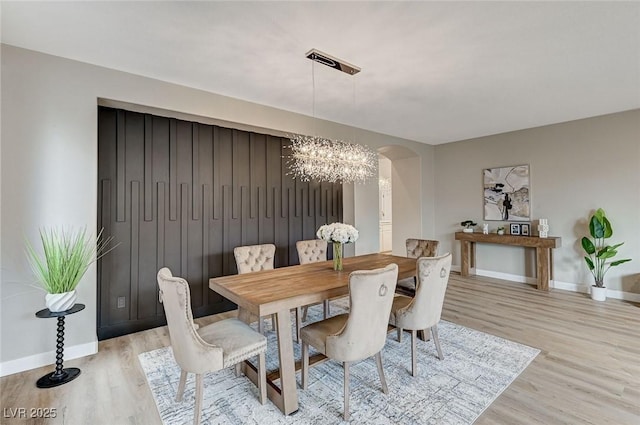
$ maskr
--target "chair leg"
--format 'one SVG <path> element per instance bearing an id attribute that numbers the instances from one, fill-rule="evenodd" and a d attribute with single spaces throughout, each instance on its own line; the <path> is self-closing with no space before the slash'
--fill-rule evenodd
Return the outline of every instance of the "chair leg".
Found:
<path id="1" fill-rule="evenodd" d="M 264 335 L 264 324 L 263 319 L 264 318 L 260 317 L 258 319 L 258 332 L 263 335 Z"/>
<path id="2" fill-rule="evenodd" d="M 296 315 L 296 342 L 299 343 L 300 341 L 300 329 L 302 326 L 302 309 L 299 307 L 297 307 L 295 317 Z"/>
<path id="3" fill-rule="evenodd" d="M 301 379 L 302 389 L 306 390 L 308 385 L 308 380 L 309 358 L 309 347 L 306 342 L 302 341 L 302 360 Z"/>
<path id="4" fill-rule="evenodd" d="M 303 322 L 307 320 L 308 310 L 308 306 L 304 306 L 303 308 L 302 306 L 302 320 Z"/>
<path id="5" fill-rule="evenodd" d="M 349 385 L 350 377 L 349 362 L 344 362 L 344 408 L 343 417 L 345 421 L 348 421 L 350 416 L 349 402 L 350 390 Z"/>
<path id="6" fill-rule="evenodd" d="M 181 370 L 181 374 L 179 382 L 179 384 L 177 392 L 176 401 L 178 402 L 182 401 L 183 396 L 186 382 L 187 372 L 183 370 Z"/>
<path id="7" fill-rule="evenodd" d="M 431 331 L 436 348 L 438 355 L 439 360 L 443 360 L 444 358 L 439 340 L 439 338 L 437 328 L 437 324 L 431 327 Z"/>
<path id="8" fill-rule="evenodd" d="M 400 344 L 402 341 L 402 339 L 403 329 L 399 327 L 396 327 L 397 333 L 397 339 Z"/>
<path id="9" fill-rule="evenodd" d="M 258 373 L 260 397 L 260 403 L 264 405 L 266 401 L 267 394 L 266 393 L 267 388 L 266 387 L 266 367 L 265 352 L 260 352 L 258 359 Z"/>
<path id="10" fill-rule="evenodd" d="M 412 372 L 412 376 L 416 377 L 417 373 L 417 361 L 416 357 L 417 357 L 416 349 L 417 331 L 412 329 L 411 334 L 411 350 Z"/>
<path id="11" fill-rule="evenodd" d="M 196 385 L 195 400 L 194 421 L 194 425 L 199 425 L 201 420 L 201 413 L 203 394 L 203 374 L 196 374 Z"/>
<path id="12" fill-rule="evenodd" d="M 388 388 L 385 377 L 382 363 L 381 352 L 378 352 L 375 356 L 376 361 L 379 375 L 382 387 L 383 392 L 384 394 L 388 394 Z"/>
<path id="13" fill-rule="evenodd" d="M 329 300 L 325 300 L 323 306 L 324 319 L 327 319 L 330 315 L 330 304 Z"/>

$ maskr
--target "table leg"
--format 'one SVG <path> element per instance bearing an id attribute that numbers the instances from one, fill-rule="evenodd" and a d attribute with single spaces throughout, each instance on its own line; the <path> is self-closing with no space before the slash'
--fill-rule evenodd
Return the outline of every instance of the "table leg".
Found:
<path id="1" fill-rule="evenodd" d="M 293 348 L 290 313 L 288 309 L 277 312 L 276 328 L 277 330 L 279 359 L 280 371 L 280 383 L 282 402 L 282 406 L 281 410 L 286 414 L 292 413 L 298 410 L 298 401 L 295 374 L 295 362 Z"/>
<path id="2" fill-rule="evenodd" d="M 554 269 L 553 250 L 551 249 L 549 249 L 549 278 L 551 281 L 555 281 L 554 273 Z"/>
<path id="3" fill-rule="evenodd" d="M 549 264 L 549 248 L 536 248 L 537 277 L 537 289 L 542 290 L 549 291 L 549 279 L 550 275 Z"/>
<path id="4" fill-rule="evenodd" d="M 463 240 L 461 243 L 461 275 L 465 277 L 469 276 L 470 256 L 470 252 L 471 244 L 469 241 Z"/>
<path id="5" fill-rule="evenodd" d="M 429 327 L 428 329 L 424 330 L 418 330 L 417 333 L 418 338 L 425 342 L 431 340 L 431 332 Z"/>
<path id="6" fill-rule="evenodd" d="M 295 362 L 293 352 L 293 346 L 290 315 L 289 309 L 285 311 L 281 311 L 276 314 L 276 329 L 278 340 L 279 370 L 271 373 L 267 374 L 267 397 L 286 415 L 296 412 L 298 408 L 297 386 L 295 378 Z M 242 366 L 243 373 L 255 384 L 258 385 L 258 376 L 256 367 L 246 360 Z M 239 317 L 249 317 L 249 313 L 240 309 L 239 312 Z"/>
<path id="7" fill-rule="evenodd" d="M 247 310 L 241 307 L 238 307 L 238 319 L 245 323 L 250 324 L 251 322 L 251 313 Z"/>
<path id="8" fill-rule="evenodd" d="M 71 368 L 63 369 L 63 362 L 64 340 L 65 316 L 59 316 L 57 323 L 57 333 L 56 356 L 56 365 L 55 372 L 46 375 L 37 380 L 36 384 L 38 388 L 49 388 L 58 386 L 66 383 L 76 378 L 81 372 L 79 368 Z"/>

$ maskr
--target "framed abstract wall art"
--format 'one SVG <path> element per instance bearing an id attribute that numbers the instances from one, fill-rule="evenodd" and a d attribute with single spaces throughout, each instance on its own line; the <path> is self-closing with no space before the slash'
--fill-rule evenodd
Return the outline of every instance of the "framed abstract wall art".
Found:
<path id="1" fill-rule="evenodd" d="M 519 165 L 513 166 L 483 169 L 484 213 L 484 220 L 517 221 L 529 221 L 531 216 L 530 209 L 530 198 L 529 165 Z"/>

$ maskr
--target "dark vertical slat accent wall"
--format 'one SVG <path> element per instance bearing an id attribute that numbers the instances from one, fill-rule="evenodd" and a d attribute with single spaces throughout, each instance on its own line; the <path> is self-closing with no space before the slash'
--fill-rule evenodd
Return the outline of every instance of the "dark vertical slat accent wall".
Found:
<path id="1" fill-rule="evenodd" d="M 200 182 L 199 149 L 200 147 L 199 132 L 199 127 L 197 123 L 193 123 L 192 144 L 192 196 L 192 220 L 199 220 L 201 209 L 200 205 L 201 201 L 200 194 L 201 187 Z"/>
<path id="2" fill-rule="evenodd" d="M 155 270 L 158 270 L 165 265 L 165 226 L 167 210 L 166 195 L 166 182 L 157 182 L 157 198 L 156 221 L 156 238 L 157 242 L 156 249 L 156 257 Z M 163 309 L 160 303 L 158 295 L 159 291 L 156 284 L 155 280 L 152 279 L 149 283 L 156 288 L 156 306 L 154 311 L 154 315 L 149 317 L 154 317 L 162 315 Z"/>
<path id="3" fill-rule="evenodd" d="M 212 168 L 212 174 L 213 204 L 212 202 L 213 219 L 216 220 L 220 219 L 222 206 L 221 199 L 220 174 L 221 170 L 220 165 Z M 211 141 L 212 147 L 211 164 L 219 164 L 220 152 L 220 144 L 219 127 L 213 127 L 212 132 L 212 137 Z"/>
<path id="4" fill-rule="evenodd" d="M 125 221 L 126 201 L 125 203 L 126 183 L 125 169 L 126 147 L 125 111 L 118 111 L 117 115 L 116 128 L 117 135 L 116 138 L 116 153 L 117 157 L 116 166 L 117 173 L 116 177 L 117 187 L 117 221 Z"/>
<path id="5" fill-rule="evenodd" d="M 153 220 L 153 137 L 152 116 L 146 115 L 144 121 L 144 217 L 145 221 L 149 221 Z"/>
<path id="6" fill-rule="evenodd" d="M 216 126 L 103 107 L 99 107 L 98 121 L 99 167 L 98 225 L 120 245 L 98 263 L 98 337 L 104 339 L 166 324 L 163 308 L 159 302 L 156 274 L 161 267 L 169 267 L 174 274 L 186 278 L 191 288 L 192 306 L 195 317 L 223 312 L 236 306 L 208 288 L 208 278 L 237 272 L 233 252 L 235 246 L 273 242 L 276 246 L 276 268 L 298 263 L 295 241 L 314 238 L 319 225 L 342 220 L 342 185 L 299 182 L 290 177 L 283 158 L 288 152 L 289 139 Z"/>
<path id="7" fill-rule="evenodd" d="M 169 177 L 168 181 L 169 185 L 169 220 L 176 220 L 177 216 L 177 162 L 178 158 L 177 149 L 177 120 L 171 118 L 169 121 L 170 126 L 169 135 L 169 153 L 168 157 L 169 165 Z"/>
<path id="8" fill-rule="evenodd" d="M 139 246 L 140 242 L 139 237 L 140 216 L 139 207 L 140 203 L 139 186 L 139 181 L 131 181 L 131 213 L 129 218 L 130 226 L 130 283 L 130 298 L 131 302 L 129 303 L 130 311 L 130 317 L 137 319 L 139 318 L 138 313 L 139 307 L 138 303 L 139 297 L 139 255 L 140 251 Z"/>

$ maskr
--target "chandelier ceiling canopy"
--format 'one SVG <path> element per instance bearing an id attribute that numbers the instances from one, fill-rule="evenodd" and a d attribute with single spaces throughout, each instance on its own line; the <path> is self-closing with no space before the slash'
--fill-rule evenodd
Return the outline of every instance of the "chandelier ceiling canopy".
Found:
<path id="1" fill-rule="evenodd" d="M 314 181 L 338 183 L 364 183 L 377 174 L 378 157 L 376 152 L 367 146 L 340 140 L 334 140 L 321 137 L 296 134 L 290 137 L 291 143 L 291 154 L 288 158 L 288 165 L 294 178 L 304 181 Z M 360 68 L 312 48 L 305 56 L 314 61 L 351 75 L 361 72 Z M 315 78 L 314 69 L 312 66 L 314 120 L 315 118 Z M 354 108 L 355 106 L 355 81 L 354 83 Z"/>

